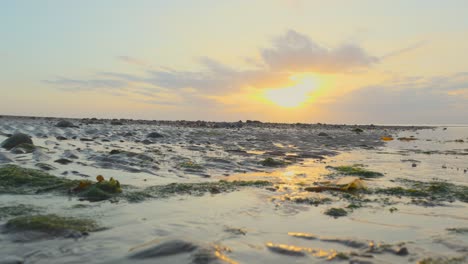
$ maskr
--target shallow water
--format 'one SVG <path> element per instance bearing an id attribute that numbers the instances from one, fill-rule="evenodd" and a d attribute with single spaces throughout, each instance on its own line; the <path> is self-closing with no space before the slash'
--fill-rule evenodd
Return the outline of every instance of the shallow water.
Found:
<path id="1" fill-rule="evenodd" d="M 77 239 L 58 238 L 50 240 L 16 242 L 17 235 L 0 233 L 0 256 L 14 256 L 24 259 L 26 263 L 264 263 L 324 263 L 336 252 L 345 252 L 352 260 L 363 260 L 375 263 L 412 263 L 429 256 L 466 256 L 468 249 L 468 234 L 448 232 L 447 228 L 468 227 L 468 208 L 466 203 L 458 201 L 441 206 L 425 207 L 406 202 L 404 198 L 390 205 L 374 203 L 350 211 L 348 215 L 336 219 L 323 213 L 329 208 L 346 206 L 348 202 L 332 194 L 304 192 L 302 187 L 326 180 L 332 171 L 328 166 L 364 164 L 367 169 L 384 173 L 384 177 L 364 180 L 370 188 L 393 186 L 398 178 L 428 181 L 436 178 L 462 185 L 468 185 L 468 137 L 468 127 L 454 127 L 418 130 L 387 130 L 361 138 L 349 138 L 361 143 L 346 145 L 342 139 L 336 146 L 329 141 L 310 143 L 308 133 L 295 131 L 291 137 L 285 137 L 278 131 L 246 131 L 233 134 L 223 130 L 184 128 L 156 128 L 165 133 L 177 133 L 181 134 L 147 146 L 126 137 L 123 143 L 115 130 L 131 130 L 143 135 L 154 129 L 124 127 L 100 129 L 94 134 L 116 136 L 109 142 L 94 141 L 90 143 L 77 140 L 58 141 L 50 136 L 70 134 L 85 138 L 87 129 L 58 129 L 38 121 L 22 124 L 15 120 L 3 123 L 2 131 L 9 134 L 18 131 L 35 133 L 33 139 L 36 145 L 48 147 L 44 154 L 51 158 L 43 160 L 58 168 L 49 173 L 71 178 L 80 179 L 84 177 L 69 172 L 73 170 L 91 177 L 101 174 L 107 177 L 112 175 L 123 183 L 139 187 L 166 184 L 172 182 L 192 182 L 241 179 L 246 180 L 266 179 L 274 183 L 274 188 L 246 188 L 230 193 L 208 194 L 201 196 L 175 196 L 170 198 L 149 200 L 139 203 L 82 202 L 75 199 L 51 195 L 0 195 L 0 206 L 20 204 L 29 204 L 43 207 L 45 212 L 63 215 L 93 218 L 108 229 Z M 213 258 L 197 259 L 197 251 L 140 260 L 128 259 L 132 253 L 175 239 L 188 241 L 207 251 Z M 258 161 L 268 156 L 267 152 L 283 150 L 284 156 L 302 151 L 338 151 L 337 155 L 324 155 L 324 159 L 302 159 L 284 168 L 270 169 L 258 165 Z M 159 169 L 148 169 L 153 166 L 123 157 L 105 169 L 95 163 L 114 147 L 145 154 L 153 158 Z M 402 256 L 387 252 L 381 253 L 369 252 L 369 247 L 351 247 L 350 241 L 356 244 L 386 244 L 398 248 L 402 242 L 410 254 Z M 10 158 L 14 164 L 35 168 L 34 154 L 13 154 L 3 150 L 0 153 Z M 291 202 L 296 197 L 331 197 L 333 202 L 316 206 Z M 77 150 L 78 159 L 69 165 L 56 164 L 53 160 L 64 155 L 65 150 Z M 187 159 L 205 165 L 202 172 L 187 172 L 176 165 Z M 131 172 L 115 166 L 126 162 L 139 172 Z M 389 134 L 396 139 L 383 144 L 378 137 Z M 316 239 L 303 239 L 290 233 L 313 235 Z M 404 142 L 396 138 L 414 136 L 419 140 Z M 326 132 L 336 137 L 346 133 L 339 130 Z M 349 260 L 334 258 L 333 262 L 349 264 Z M 248 137 L 267 139 L 264 141 L 244 141 Z M 248 153 L 228 152 L 235 147 Z M 85 204 L 90 206 L 78 209 L 72 207 L 77 204 Z M 48 134 L 47 138 L 38 137 L 39 133 Z M 157 153 L 149 152 L 150 148 L 159 149 Z M 453 142 L 461 138 L 465 142 Z M 360 144 L 373 146 L 362 148 Z"/>

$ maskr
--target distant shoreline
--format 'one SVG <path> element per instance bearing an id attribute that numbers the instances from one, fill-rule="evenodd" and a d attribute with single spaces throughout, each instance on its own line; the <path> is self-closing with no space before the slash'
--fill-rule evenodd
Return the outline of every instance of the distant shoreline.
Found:
<path id="1" fill-rule="evenodd" d="M 447 127 L 467 127 L 468 124 L 348 124 L 326 123 L 316 122 L 318 123 L 308 123 L 296 122 L 292 123 L 270 122 L 266 122 L 258 120 L 221 121 L 196 120 L 156 120 L 140 119 L 118 118 L 97 118 L 93 117 L 85 118 L 61 117 L 30 116 L 12 115 L 0 115 L 0 118 L 19 119 L 33 119 L 56 120 L 78 120 L 87 123 L 97 123 L 114 122 L 114 124 L 120 123 L 125 124 L 125 123 L 152 124 L 167 125 L 190 126 L 201 126 L 216 127 L 216 125 L 226 126 L 229 124 L 234 125 L 239 124 L 253 126 L 307 126 L 327 126 L 364 127 L 366 128 L 371 127 L 384 127 L 391 128 L 406 127 L 404 128 L 412 127 L 421 129 L 424 128 Z"/>

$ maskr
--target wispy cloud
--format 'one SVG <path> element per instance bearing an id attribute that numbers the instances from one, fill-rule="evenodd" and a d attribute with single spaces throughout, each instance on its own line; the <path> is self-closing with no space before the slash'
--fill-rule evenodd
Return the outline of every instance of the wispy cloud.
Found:
<path id="1" fill-rule="evenodd" d="M 128 56 L 117 56 L 117 59 L 126 63 L 141 66 L 148 66 L 149 64 L 149 63 L 143 60 Z"/>
<path id="2" fill-rule="evenodd" d="M 376 57 L 370 55 L 360 47 L 354 44 L 342 44 L 335 48 L 329 48 L 319 45 L 308 37 L 293 30 L 289 30 L 283 35 L 274 39 L 272 48 L 265 49 L 261 51 L 261 57 L 264 63 L 271 69 L 282 71 L 319 72 L 341 72 L 357 68 L 370 66 L 380 60 Z"/>
<path id="3" fill-rule="evenodd" d="M 466 113 L 468 113 L 468 97 L 462 95 L 468 94 L 468 72 L 459 73 L 428 78 L 400 78 L 383 84 L 373 85 L 356 90 L 342 97 L 334 102 L 332 107 L 328 106 L 331 111 L 335 111 L 347 116 L 352 120 L 362 120 L 372 122 L 382 122 L 382 121 L 398 123 L 404 122 L 417 124 L 426 123 L 432 123 L 436 120 L 444 120 L 439 122 L 451 123 L 458 122 L 465 119 Z"/>
<path id="4" fill-rule="evenodd" d="M 119 88 L 124 88 L 127 86 L 127 82 L 122 80 L 112 79 L 96 78 L 98 79 L 75 79 L 59 77 L 53 80 L 45 80 L 42 82 L 49 84 L 55 85 L 62 89 L 70 91 L 83 90 L 92 90 L 106 88 L 118 89 Z"/>
<path id="5" fill-rule="evenodd" d="M 68 90 L 85 90 L 105 88 L 122 88 L 131 83 L 137 82 L 141 85 L 155 89 L 166 89 L 183 97 L 188 97 L 183 89 L 191 88 L 195 90 L 199 97 L 224 94 L 241 90 L 246 87 L 258 89 L 276 87 L 290 82 L 290 76 L 296 72 L 332 72 L 337 73 L 371 66 L 379 61 L 377 57 L 369 55 L 365 50 L 354 44 L 342 44 L 335 48 L 329 48 L 319 45 L 307 36 L 290 29 L 282 35 L 272 40 L 271 47 L 259 50 L 259 60 L 249 59 L 251 65 L 256 66 L 249 69 L 239 69 L 207 57 L 203 57 L 198 60 L 201 69 L 196 71 L 184 71 L 165 68 L 153 69 L 146 68 L 141 75 L 115 72 L 99 72 L 96 77 L 89 80 L 58 78 L 60 79 L 45 81 Z M 118 59 L 133 64 L 141 66 L 148 65 L 144 61 L 128 56 L 119 56 Z"/>
<path id="6" fill-rule="evenodd" d="M 421 47 L 422 47 L 428 43 L 427 41 L 423 40 L 424 41 L 420 41 L 406 47 L 399 49 L 393 51 L 381 57 L 382 60 L 385 59 L 392 57 L 398 56 L 405 53 L 415 50 Z"/>

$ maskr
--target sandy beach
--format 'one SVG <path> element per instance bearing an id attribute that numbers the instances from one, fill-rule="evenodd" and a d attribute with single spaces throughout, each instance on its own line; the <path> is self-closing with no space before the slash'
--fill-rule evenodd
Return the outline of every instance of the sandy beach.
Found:
<path id="1" fill-rule="evenodd" d="M 41 118 L 1 116 L 0 121 L 0 182 L 0 234 L 2 263 L 299 263 L 438 263 L 465 263 L 468 250 L 468 172 L 468 127 L 353 126 L 316 124 L 277 124 L 254 121 L 227 123 L 204 122 Z M 32 142 L 9 146 L 5 142 L 21 134 L 27 135 Z"/>

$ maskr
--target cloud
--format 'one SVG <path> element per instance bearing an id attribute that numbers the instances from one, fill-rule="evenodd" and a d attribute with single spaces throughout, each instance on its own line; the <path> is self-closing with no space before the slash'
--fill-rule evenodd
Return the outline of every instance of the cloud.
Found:
<path id="1" fill-rule="evenodd" d="M 313 41 L 308 37 L 293 30 L 289 30 L 283 35 L 273 40 L 273 47 L 261 51 L 261 57 L 266 65 L 272 69 L 280 71 L 321 72 L 339 72 L 346 71 L 357 68 L 368 67 L 380 61 L 379 59 L 366 53 L 362 48 L 354 44 L 344 44 L 332 49 L 321 46 Z"/>
<path id="2" fill-rule="evenodd" d="M 91 79 L 87 80 L 75 79 L 60 77 L 54 80 L 45 80 L 42 82 L 49 84 L 56 85 L 61 89 L 70 91 L 83 90 L 92 90 L 106 88 L 110 88 L 115 89 L 124 88 L 127 86 L 127 82 L 122 80 L 110 79 Z"/>
<path id="3" fill-rule="evenodd" d="M 117 56 L 117 60 L 118 59 L 126 63 L 141 66 L 148 66 L 148 63 L 146 61 L 132 57 L 128 56 Z"/>
<path id="4" fill-rule="evenodd" d="M 332 49 L 321 46 L 317 44 L 307 36 L 290 29 L 282 35 L 274 39 L 270 48 L 260 50 L 259 61 L 247 59 L 254 68 L 246 69 L 237 69 L 210 58 L 204 57 L 198 60 L 202 70 L 194 71 L 183 71 L 164 68 L 152 69 L 146 68 L 142 74 L 138 75 L 114 72 L 104 72 L 98 73 L 98 78 L 87 80 L 61 78 L 54 80 L 48 80 L 47 83 L 56 85 L 68 90 L 86 90 L 106 88 L 122 88 L 130 83 L 137 82 L 143 85 L 159 88 L 168 89 L 175 93 L 182 93 L 180 89 L 193 88 L 202 95 L 217 95 L 241 90 L 246 87 L 253 87 L 259 89 L 281 86 L 290 82 L 289 76 L 294 72 L 341 72 L 359 68 L 368 67 L 378 62 L 378 58 L 368 55 L 361 47 L 351 44 L 344 44 Z M 148 65 L 144 61 L 128 56 L 119 56 L 118 59 L 133 64 L 141 66 Z"/>
<path id="5" fill-rule="evenodd" d="M 427 41 L 423 40 L 413 44 L 407 47 L 396 50 L 389 53 L 381 57 L 382 60 L 385 59 L 392 57 L 398 56 L 404 53 L 406 53 L 412 51 L 421 47 L 427 44 Z"/>
<path id="6" fill-rule="evenodd" d="M 332 111 L 341 116 L 346 115 L 349 120 L 360 120 L 367 122 L 406 123 L 419 124 L 439 122 L 440 123 L 455 123 L 466 119 L 466 113 L 468 113 L 468 97 L 464 96 L 468 93 L 468 73 L 463 73 L 427 78 L 412 78 L 396 79 L 395 81 L 384 84 L 370 86 L 359 89 L 344 95 L 330 105 L 322 105 L 321 107 L 327 108 Z"/>

